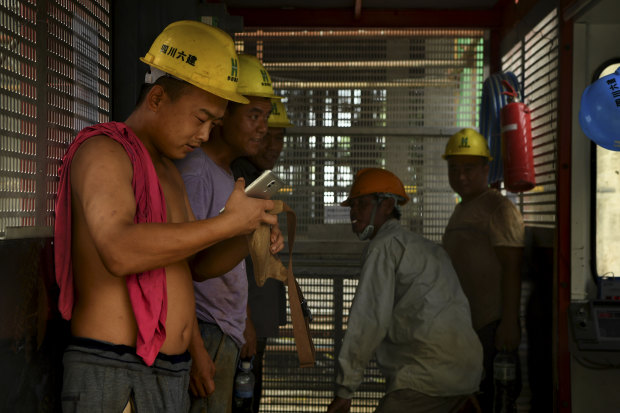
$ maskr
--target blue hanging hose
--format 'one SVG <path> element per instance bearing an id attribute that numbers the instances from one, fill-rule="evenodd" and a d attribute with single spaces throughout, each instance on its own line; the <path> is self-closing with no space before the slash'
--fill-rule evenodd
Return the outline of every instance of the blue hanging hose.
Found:
<path id="1" fill-rule="evenodd" d="M 493 159 L 490 163 L 489 177 L 487 182 L 492 183 L 498 182 L 503 180 L 503 165 L 501 149 L 501 136 L 500 113 L 502 107 L 508 103 L 510 98 L 502 93 L 505 89 L 501 82 L 504 80 L 511 84 L 518 94 L 518 100 L 523 101 L 523 94 L 517 78 L 512 72 L 501 72 L 489 76 L 483 83 L 482 99 L 480 109 L 480 132 L 486 139 L 489 145 L 490 152 Z"/>

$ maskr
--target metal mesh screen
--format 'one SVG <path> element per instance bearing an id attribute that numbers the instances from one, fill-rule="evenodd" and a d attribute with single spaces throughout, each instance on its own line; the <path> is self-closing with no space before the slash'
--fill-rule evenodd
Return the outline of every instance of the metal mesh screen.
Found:
<path id="1" fill-rule="evenodd" d="M 346 328 L 346 322 L 357 283 L 357 278 L 341 277 L 334 277 L 324 274 L 307 274 L 297 278 L 307 300 L 311 303 L 313 316 L 312 335 L 316 351 L 316 367 L 300 369 L 298 365 L 297 353 L 294 345 L 290 311 L 287 312 L 287 325 L 280 327 L 280 337 L 269 339 L 265 358 L 263 376 L 263 395 L 260 412 L 315 412 L 324 409 L 333 398 L 333 385 L 335 374 L 334 358 Z M 385 381 L 373 360 L 366 369 L 364 382 L 360 387 L 352 405 L 354 412 L 372 412 L 376 407 L 377 402 L 383 393 Z"/>
<path id="2" fill-rule="evenodd" d="M 0 237 L 4 237 L 13 229 L 22 227 L 48 228 L 53 226 L 54 197 L 57 191 L 57 171 L 64 151 L 77 132 L 86 125 L 108 120 L 110 109 L 109 0 L 90 0 L 74 1 L 68 0 L 46 1 L 6 0 L 0 3 L 0 139 Z"/>
<path id="3" fill-rule="evenodd" d="M 447 181 L 447 168 L 441 156 L 449 136 L 462 127 L 476 127 L 485 67 L 484 60 L 485 34 L 483 30 L 425 29 L 380 30 L 376 29 L 352 30 L 331 29 L 270 31 L 249 29 L 235 36 L 238 51 L 257 55 L 269 71 L 277 94 L 282 96 L 293 126 L 286 131 L 284 149 L 275 169 L 288 185 L 279 194 L 297 213 L 297 239 L 302 243 L 317 244 L 313 252 L 296 250 L 297 268 L 304 267 L 297 275 L 314 317 L 311 328 L 317 354 L 317 365 L 309 369 L 299 369 L 290 324 L 281 328 L 279 338 L 269 339 L 265 362 L 262 412 L 323 411 L 332 398 L 336 356 L 339 351 L 358 277 L 361 248 L 347 256 L 342 252 L 357 241 L 351 241 L 348 210 L 338 205 L 347 197 L 355 172 L 366 167 L 385 167 L 401 178 L 412 201 L 403 208 L 402 224 L 438 243 L 457 200 Z M 354 397 L 352 412 L 372 412 L 385 389 L 385 381 L 372 360 L 365 372 L 365 380 Z"/>
<path id="4" fill-rule="evenodd" d="M 337 204 L 346 198 L 355 172 L 365 167 L 384 167 L 396 173 L 404 183 L 413 201 L 403 210 L 403 223 L 436 241 L 440 240 L 444 225 L 455 203 L 454 196 L 447 183 L 445 164 L 440 157 L 448 137 L 460 127 L 476 127 L 482 80 L 484 75 L 484 32 L 480 30 L 441 30 L 421 29 L 399 30 L 328 30 L 282 31 L 249 30 L 236 35 L 238 51 L 259 56 L 270 73 L 277 93 L 282 96 L 294 126 L 287 131 L 285 147 L 276 170 L 289 186 L 282 192 L 285 199 L 297 212 L 300 237 L 312 238 L 310 230 L 314 225 L 348 223 L 348 211 Z"/>
<path id="5" fill-rule="evenodd" d="M 526 225 L 551 227 L 555 227 L 556 197 L 557 118 L 558 74 L 558 53 L 559 33 L 557 9 L 543 19 L 516 44 L 502 59 L 502 71 L 512 71 L 519 78 L 524 89 L 525 102 L 531 111 L 533 151 L 537 186 L 532 190 L 519 196 L 519 202 Z"/>

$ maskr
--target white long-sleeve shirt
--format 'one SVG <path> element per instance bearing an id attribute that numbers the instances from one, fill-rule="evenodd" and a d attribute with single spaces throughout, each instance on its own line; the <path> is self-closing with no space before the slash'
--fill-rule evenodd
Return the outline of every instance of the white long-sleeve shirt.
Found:
<path id="1" fill-rule="evenodd" d="M 379 366 L 387 381 L 387 392 L 402 389 L 412 389 L 430 396 L 451 396 L 471 394 L 477 391 L 482 372 L 482 347 L 472 327 L 469 305 L 448 256 L 440 246 L 402 227 L 398 220 L 392 219 L 384 223 L 366 250 L 360 277 L 341 350 L 338 357 L 337 396 L 350 399 L 363 380 L 363 373 L 374 352 Z"/>

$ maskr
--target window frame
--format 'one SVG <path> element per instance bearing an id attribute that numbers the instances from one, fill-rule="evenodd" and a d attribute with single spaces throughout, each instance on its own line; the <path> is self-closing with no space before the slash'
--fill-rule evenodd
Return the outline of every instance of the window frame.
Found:
<path id="1" fill-rule="evenodd" d="M 601 279 L 606 277 L 610 272 L 599 273 L 599 256 L 597 247 L 599 242 L 598 219 L 597 211 L 599 207 L 598 191 L 599 183 L 599 169 L 598 156 L 601 151 L 609 151 L 597 145 L 591 141 L 590 161 L 591 165 L 591 188 L 594 188 L 591 192 L 591 226 L 590 224 L 591 240 L 590 244 L 592 260 L 591 261 L 591 272 L 594 283 L 598 285 Z M 604 76 L 604 72 L 611 67 L 615 67 L 612 71 L 620 67 L 620 56 L 606 60 L 600 64 L 592 74 L 591 83 Z M 612 277 L 620 277 L 620 271 L 618 275 L 612 275 Z"/>

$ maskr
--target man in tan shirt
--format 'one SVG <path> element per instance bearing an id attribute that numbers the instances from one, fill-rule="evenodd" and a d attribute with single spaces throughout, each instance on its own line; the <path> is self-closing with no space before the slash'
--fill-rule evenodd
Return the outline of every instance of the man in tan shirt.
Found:
<path id="1" fill-rule="evenodd" d="M 520 342 L 520 327 L 519 320 L 521 281 L 521 260 L 524 242 L 524 227 L 521 215 L 513 203 L 494 189 L 489 188 L 487 182 L 491 157 L 485 138 L 473 129 L 463 129 L 451 137 L 443 157 L 447 160 L 449 180 L 452 189 L 459 194 L 462 200 L 455 208 L 444 233 L 443 244 L 451 259 L 470 304 L 473 324 L 483 346 L 485 375 L 481 383 L 479 399 L 483 412 L 493 412 L 493 360 L 498 351 L 513 352 L 518 360 L 517 350 Z"/>

